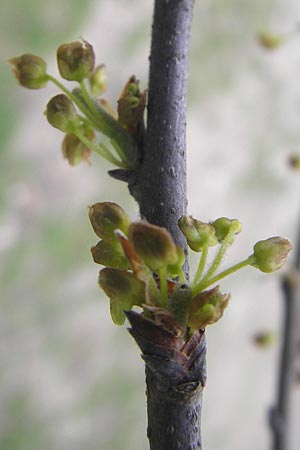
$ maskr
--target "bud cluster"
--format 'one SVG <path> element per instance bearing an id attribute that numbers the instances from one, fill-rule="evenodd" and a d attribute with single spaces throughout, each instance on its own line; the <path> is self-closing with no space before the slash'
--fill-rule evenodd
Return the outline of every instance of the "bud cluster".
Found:
<path id="1" fill-rule="evenodd" d="M 114 110 L 105 99 L 98 97 L 105 92 L 107 85 L 107 79 L 105 65 L 101 64 L 95 67 L 96 60 L 94 50 L 91 44 L 84 40 L 79 40 L 61 45 L 57 50 L 57 64 L 60 76 L 65 80 L 78 83 L 79 87 L 70 91 L 58 80 L 47 72 L 46 62 L 40 57 L 32 54 L 25 54 L 7 61 L 12 65 L 14 75 L 22 86 L 31 89 L 41 89 L 49 82 L 54 83 L 63 93 L 55 96 L 47 103 L 46 114 L 47 119 L 52 126 L 67 134 L 62 145 L 63 156 L 74 166 L 88 157 L 92 150 L 116 166 L 125 169 L 135 169 L 139 161 L 137 148 L 143 131 L 143 117 L 146 104 L 146 92 L 140 92 L 139 83 L 133 75 L 126 84 L 118 102 L 118 111 Z M 110 144 L 109 148 L 101 142 L 97 144 L 94 142 L 95 131 L 109 138 Z"/>
<path id="2" fill-rule="evenodd" d="M 198 269 L 191 284 L 187 284 L 182 268 L 185 261 L 184 251 L 175 244 L 169 232 L 163 228 L 143 221 L 131 222 L 128 216 L 120 206 L 114 203 L 105 202 L 96 204 L 90 207 L 89 216 L 94 231 L 101 239 L 96 246 L 91 249 L 94 261 L 106 267 L 100 271 L 99 284 L 110 299 L 110 310 L 113 321 L 118 324 L 123 324 L 125 320 L 124 311 L 129 310 L 134 306 L 141 307 L 148 318 L 150 309 L 152 314 L 163 309 L 176 324 L 176 333 L 179 327 L 184 335 L 187 330 L 202 329 L 220 319 L 230 299 L 230 294 L 222 294 L 218 285 L 207 290 L 207 288 L 226 276 L 246 266 L 253 266 L 264 272 L 272 272 L 282 267 L 291 249 L 291 244 L 287 239 L 276 237 L 257 242 L 251 255 L 246 259 L 223 271 L 215 274 L 227 249 L 234 241 L 235 237 L 241 230 L 241 223 L 236 219 L 220 218 L 211 223 L 204 223 L 190 216 L 182 216 L 179 221 L 179 226 L 192 250 L 201 253 Z M 211 265 L 207 267 L 206 260 L 209 248 L 219 246 Z"/>

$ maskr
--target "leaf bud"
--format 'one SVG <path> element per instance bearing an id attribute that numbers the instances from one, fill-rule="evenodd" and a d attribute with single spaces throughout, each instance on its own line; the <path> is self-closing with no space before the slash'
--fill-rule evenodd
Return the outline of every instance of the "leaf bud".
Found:
<path id="1" fill-rule="evenodd" d="M 215 230 L 215 233 L 218 241 L 221 242 L 225 239 L 229 232 L 233 231 L 235 235 L 240 233 L 242 229 L 242 224 L 236 219 L 230 219 L 223 217 L 216 219 L 212 224 Z M 234 241 L 234 235 L 230 243 L 231 245 Z"/>
<path id="2" fill-rule="evenodd" d="M 102 240 L 97 243 L 97 245 L 91 248 L 92 257 L 95 263 L 103 265 L 107 267 L 121 269 L 125 270 L 130 268 L 129 262 L 125 257 L 121 247 L 117 248 L 118 247 Z"/>
<path id="3" fill-rule="evenodd" d="M 129 240 L 132 244 L 134 249 L 139 256 L 143 259 L 145 263 L 151 270 L 155 271 L 165 266 L 176 264 L 178 260 L 178 255 L 176 246 L 169 232 L 164 228 L 144 222 L 137 222 L 130 225 L 128 234 Z"/>
<path id="4" fill-rule="evenodd" d="M 123 270 L 112 268 L 105 268 L 100 271 L 99 278 L 99 284 L 111 301 L 118 304 L 119 307 L 123 310 L 130 310 L 133 305 L 142 305 L 145 301 L 145 285 L 142 281 L 138 279 L 136 275 L 130 272 Z"/>
<path id="5" fill-rule="evenodd" d="M 65 79 L 71 81 L 75 81 L 80 82 L 84 79 L 90 77 L 93 71 L 95 63 L 95 56 L 93 48 L 91 44 L 84 40 L 78 40 L 73 42 L 66 44 L 60 46 L 57 51 L 57 62 L 59 71 L 61 76 Z"/>
<path id="6" fill-rule="evenodd" d="M 182 232 L 186 238 L 189 246 L 192 250 L 199 252 L 203 250 L 203 246 L 209 244 L 207 245 L 211 246 L 217 245 L 218 241 L 216 237 L 214 228 L 211 224 L 205 223 L 193 218 L 192 216 L 182 216 L 179 220 L 178 224 Z"/>
<path id="7" fill-rule="evenodd" d="M 24 87 L 31 89 L 39 89 L 44 87 L 48 81 L 48 77 L 46 71 L 47 66 L 45 61 L 40 57 L 35 55 L 29 54 L 24 54 L 19 57 L 15 57 L 8 60 L 8 61 L 13 67 L 13 72 L 19 83 Z"/>
<path id="8" fill-rule="evenodd" d="M 107 78 L 106 69 L 104 64 L 100 64 L 102 65 L 97 66 L 95 70 L 90 77 L 89 81 L 90 83 L 91 91 L 93 96 L 96 97 L 100 96 L 106 89 L 107 87 Z"/>
<path id="9" fill-rule="evenodd" d="M 46 114 L 48 122 L 54 127 L 64 132 L 72 133 L 80 124 L 79 117 L 77 113 L 74 105 L 70 99 L 64 94 L 58 94 L 49 101 L 46 108 Z"/>
<path id="10" fill-rule="evenodd" d="M 146 92 L 140 92 L 139 86 L 139 82 L 134 75 L 128 81 L 125 86 L 118 101 L 118 121 L 124 126 L 128 129 L 132 131 L 136 130 L 139 123 L 143 118 L 143 115 L 146 104 Z"/>
<path id="11" fill-rule="evenodd" d="M 93 228 L 95 232 L 101 239 L 114 245 L 114 246 L 119 245 L 119 240 L 115 234 L 115 230 L 120 229 L 123 233 L 127 234 L 130 223 L 130 219 L 123 209 L 117 204 L 112 202 L 103 202 L 101 203 L 97 203 L 89 208 L 89 217 Z"/>
<path id="12" fill-rule="evenodd" d="M 77 136 L 71 133 L 67 133 L 64 138 L 62 145 L 62 152 L 63 156 L 69 163 L 72 166 L 78 165 L 81 161 L 87 161 L 92 152 L 85 144 L 83 144 Z M 92 130 L 87 137 L 92 141 L 93 135 Z"/>
<path id="13" fill-rule="evenodd" d="M 290 251 L 292 248 L 290 241 L 281 237 L 272 237 L 265 240 L 259 241 L 254 245 L 254 253 L 253 255 L 255 259 L 251 265 L 266 273 L 270 273 L 280 269 L 284 264 Z"/>

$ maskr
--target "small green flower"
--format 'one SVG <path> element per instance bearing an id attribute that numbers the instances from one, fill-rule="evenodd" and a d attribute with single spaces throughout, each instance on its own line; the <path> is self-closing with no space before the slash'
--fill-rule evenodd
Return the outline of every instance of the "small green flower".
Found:
<path id="1" fill-rule="evenodd" d="M 227 237 L 229 233 L 233 234 L 230 244 L 232 244 L 234 240 L 234 235 L 238 234 L 241 232 L 242 228 L 242 224 L 236 219 L 230 219 L 223 217 L 216 219 L 212 224 L 215 230 L 215 233 L 217 238 L 219 242 L 222 242 Z"/>
<path id="2" fill-rule="evenodd" d="M 123 209 L 115 203 L 111 202 L 102 202 L 92 205 L 89 209 L 89 217 L 93 228 L 95 232 L 100 238 L 109 243 L 119 246 L 119 240 L 115 234 L 115 230 L 121 230 L 126 236 L 130 223 L 130 219 Z"/>
<path id="3" fill-rule="evenodd" d="M 59 71 L 61 76 L 65 79 L 71 81 L 75 81 L 80 82 L 84 80 L 82 79 L 89 78 L 92 74 L 95 63 L 95 56 L 93 48 L 91 44 L 84 40 L 77 40 L 77 41 L 62 45 L 58 48 L 57 53 L 57 62 Z"/>
<path id="4" fill-rule="evenodd" d="M 182 216 L 179 220 L 178 224 L 182 232 L 186 238 L 188 244 L 191 249 L 197 252 L 202 251 L 205 245 L 212 246 L 217 245 L 218 241 L 215 235 L 215 229 L 211 224 L 205 223 L 193 218 L 192 216 Z"/>
<path id="5" fill-rule="evenodd" d="M 38 89 L 42 88 L 47 84 L 48 78 L 46 71 L 47 67 L 46 62 L 40 57 L 35 55 L 29 54 L 24 54 L 19 57 L 15 57 L 8 60 L 8 61 L 13 67 L 13 72 L 19 83 L 24 87 L 31 89 Z"/>
<path id="6" fill-rule="evenodd" d="M 130 268 L 130 265 L 128 261 L 125 257 L 123 252 L 121 246 L 118 247 L 102 240 L 97 243 L 97 245 L 91 248 L 91 252 L 95 263 L 103 265 L 112 268 L 116 268 L 125 270 Z"/>
<path id="7" fill-rule="evenodd" d="M 179 258 L 176 246 L 169 232 L 164 228 L 143 222 L 138 222 L 130 224 L 128 235 L 129 239 L 132 244 L 135 251 L 144 261 L 149 268 L 154 271 L 158 270 L 166 266 L 176 264 Z"/>
<path id="8" fill-rule="evenodd" d="M 111 301 L 118 305 L 123 310 L 130 310 L 133 305 L 142 305 L 145 301 L 145 285 L 142 281 L 138 279 L 136 275 L 130 272 L 123 270 L 112 268 L 105 268 L 100 271 L 99 278 L 99 284 Z"/>
<path id="9" fill-rule="evenodd" d="M 253 255 L 255 259 L 251 264 L 253 266 L 266 273 L 270 273 L 280 269 L 284 264 L 286 260 L 288 255 L 292 248 L 290 241 L 281 237 L 273 237 L 268 239 L 257 242 L 254 246 L 254 253 Z"/>
<path id="10" fill-rule="evenodd" d="M 49 101 L 47 105 L 46 112 L 47 119 L 50 124 L 54 127 L 64 132 L 71 133 L 77 129 L 80 125 L 80 120 L 75 107 L 71 100 L 64 94 L 58 94 Z"/>

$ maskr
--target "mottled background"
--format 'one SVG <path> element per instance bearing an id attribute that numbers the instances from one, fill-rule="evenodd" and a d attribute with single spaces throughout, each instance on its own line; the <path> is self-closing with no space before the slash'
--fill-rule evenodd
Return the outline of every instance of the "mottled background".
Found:
<path id="1" fill-rule="evenodd" d="M 91 260 L 89 249 L 96 241 L 87 217 L 87 206 L 97 201 L 111 200 L 120 203 L 135 219 L 138 215 L 137 206 L 128 195 L 125 185 L 108 177 L 106 173 L 110 166 L 94 155 L 91 166 L 84 164 L 72 169 L 62 158 L 60 148 L 62 137 L 59 131 L 49 127 L 43 114 L 48 98 L 58 91 L 50 86 L 40 91 L 26 91 L 17 85 L 4 61 L 8 58 L 26 52 L 39 54 L 49 62 L 49 70 L 56 75 L 55 52 L 58 45 L 82 37 L 93 43 L 98 62 L 106 62 L 109 78 L 108 100 L 114 102 L 129 75 L 136 74 L 145 89 L 147 80 L 152 0 L 54 0 L 50 2 L 34 0 L 2 0 L 0 19 L 0 86 L 1 92 L 0 115 L 0 268 L 1 304 L 0 327 L 0 450 L 147 450 L 143 362 L 139 357 L 139 352 L 125 329 L 114 326 L 109 317 L 108 302 L 97 286 L 98 269 Z M 229 252 L 225 265 L 249 255 L 255 241 L 273 235 L 282 235 L 294 242 L 298 229 L 300 188 L 299 173 L 291 172 L 287 164 L 288 154 L 300 150 L 300 35 L 295 35 L 277 51 L 267 52 L 257 44 L 257 32 L 266 29 L 286 35 L 300 26 L 300 5 L 298 0 L 211 0 L 196 2 L 191 51 L 188 124 L 188 167 L 189 213 L 204 220 L 210 220 L 222 215 L 239 218 L 245 227 L 236 244 Z M 205 393 L 203 419 L 203 437 L 205 450 L 248 450 L 269 448 L 270 436 L 266 414 L 275 397 L 279 345 L 266 350 L 258 349 L 253 343 L 253 334 L 262 330 L 279 331 L 281 322 L 282 301 L 278 275 L 263 275 L 250 268 L 223 282 L 223 289 L 232 291 L 232 302 L 222 321 L 208 330 L 208 383 Z M 299 449 L 300 386 L 294 394 L 295 419 L 292 434 L 292 450 Z"/>

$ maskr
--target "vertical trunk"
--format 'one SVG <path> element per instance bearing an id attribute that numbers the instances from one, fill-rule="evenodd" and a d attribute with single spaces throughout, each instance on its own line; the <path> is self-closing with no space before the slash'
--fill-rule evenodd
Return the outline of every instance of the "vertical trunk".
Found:
<path id="1" fill-rule="evenodd" d="M 141 166 L 134 182 L 130 184 L 131 192 L 139 203 L 141 215 L 151 223 L 167 228 L 172 235 L 176 243 L 186 250 L 186 242 L 178 227 L 178 220 L 186 211 L 186 114 L 188 57 L 190 34 L 194 0 L 155 0 L 150 65 L 148 112 L 147 129 L 144 144 L 144 153 Z M 201 450 L 201 435 L 200 426 L 202 391 L 205 381 L 205 357 L 206 351 L 204 334 L 200 332 L 196 333 L 187 341 L 178 338 L 162 326 L 158 325 L 131 310 L 127 315 L 131 325 L 130 331 L 141 349 L 146 368 L 148 423 L 148 435 L 151 450 Z"/>

